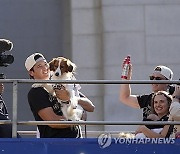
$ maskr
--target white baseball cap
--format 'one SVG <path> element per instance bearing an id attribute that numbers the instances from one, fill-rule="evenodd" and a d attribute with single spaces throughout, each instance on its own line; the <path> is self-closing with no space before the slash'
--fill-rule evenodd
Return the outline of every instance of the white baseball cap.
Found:
<path id="1" fill-rule="evenodd" d="M 158 65 L 160 66 L 156 66 L 154 69 L 154 72 L 158 72 L 162 75 L 169 80 L 172 80 L 173 76 L 173 73 L 171 69 L 165 66 L 161 65 Z"/>
<path id="2" fill-rule="evenodd" d="M 30 70 L 35 64 L 41 60 L 47 61 L 46 60 L 42 54 L 40 53 L 35 53 L 31 55 L 26 59 L 25 64 L 25 66 L 28 71 L 30 71 Z"/>

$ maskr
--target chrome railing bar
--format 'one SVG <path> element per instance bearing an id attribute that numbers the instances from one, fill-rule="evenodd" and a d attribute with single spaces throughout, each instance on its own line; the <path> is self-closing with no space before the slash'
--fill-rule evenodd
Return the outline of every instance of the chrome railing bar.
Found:
<path id="1" fill-rule="evenodd" d="M 13 138 L 17 138 L 17 91 L 18 85 L 17 81 L 14 81 L 13 84 L 13 111 L 12 115 L 13 113 L 12 122 L 12 136 Z"/>
<path id="2" fill-rule="evenodd" d="M 180 84 L 180 80 L 171 80 L 173 81 L 165 80 L 40 80 L 24 79 L 0 79 L 0 82 L 13 83 L 11 82 L 17 81 L 19 83 L 69 83 L 86 84 L 158 84 L 156 83 L 163 84 Z"/>
<path id="3" fill-rule="evenodd" d="M 180 125 L 180 121 L 157 121 L 159 122 L 155 121 L 112 121 L 114 122 L 110 121 L 18 121 L 17 124 L 20 125 L 48 125 L 46 124 L 50 125 L 57 124 L 61 125 L 64 124 L 70 125 L 74 124 L 81 125 Z M 5 124 L 9 124 L 14 123 L 10 120 L 0 120 L 0 125 Z"/>
<path id="4" fill-rule="evenodd" d="M 7 124 L 12 124 L 12 121 L 10 120 L 0 120 L 0 125 Z"/>
<path id="5" fill-rule="evenodd" d="M 87 134 L 90 135 L 98 135 L 104 133 L 116 134 L 125 133 L 133 133 L 136 131 L 87 131 Z M 19 133 L 17 134 L 24 135 L 34 135 L 34 137 L 37 133 L 37 131 L 35 130 L 21 130 L 17 131 Z M 82 131 L 83 136 L 85 133 L 85 131 Z"/>
<path id="6" fill-rule="evenodd" d="M 16 123 L 19 125 L 54 125 L 52 124 L 62 125 L 66 124 L 67 125 L 73 125 L 71 124 L 76 125 L 180 125 L 180 121 L 160 121 L 162 122 L 156 121 L 112 121 L 114 122 L 110 121 L 20 121 Z"/>

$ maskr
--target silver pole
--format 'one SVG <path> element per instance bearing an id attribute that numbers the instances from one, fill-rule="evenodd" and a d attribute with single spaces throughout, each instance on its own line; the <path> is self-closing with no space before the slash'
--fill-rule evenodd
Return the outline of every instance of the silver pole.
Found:
<path id="1" fill-rule="evenodd" d="M 17 121 L 18 125 L 51 125 L 55 124 L 60 125 L 79 125 L 77 124 L 82 125 L 180 125 L 180 121 Z"/>
<path id="2" fill-rule="evenodd" d="M 40 80 L 24 79 L 0 79 L 0 82 L 9 83 L 13 83 L 11 82 L 17 81 L 19 83 L 69 83 L 86 84 L 180 84 L 180 80 L 170 80 L 172 81 L 168 80 Z"/>
<path id="3" fill-rule="evenodd" d="M 13 138 L 17 138 L 17 81 L 13 81 L 13 111 L 12 115 L 13 113 L 12 126 L 12 136 Z"/>

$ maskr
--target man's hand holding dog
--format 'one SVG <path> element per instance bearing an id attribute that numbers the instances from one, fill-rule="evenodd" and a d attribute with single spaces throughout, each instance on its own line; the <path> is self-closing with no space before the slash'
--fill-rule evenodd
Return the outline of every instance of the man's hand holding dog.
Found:
<path id="1" fill-rule="evenodd" d="M 69 101 L 70 99 L 70 95 L 68 91 L 64 88 L 60 88 L 62 89 L 55 89 L 55 91 L 57 98 L 58 98 L 63 101 Z"/>

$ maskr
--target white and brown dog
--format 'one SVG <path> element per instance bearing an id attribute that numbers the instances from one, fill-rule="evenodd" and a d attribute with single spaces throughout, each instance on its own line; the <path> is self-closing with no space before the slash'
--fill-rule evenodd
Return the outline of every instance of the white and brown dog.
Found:
<path id="1" fill-rule="evenodd" d="M 57 88 L 65 87 L 65 89 L 69 91 L 70 95 L 70 101 L 62 101 L 58 99 L 58 102 L 61 103 L 63 115 L 66 117 L 64 118 L 71 120 L 76 121 L 81 119 L 83 110 L 77 109 L 78 103 L 78 96 L 79 98 L 78 89 L 75 84 L 71 83 L 69 85 L 69 83 L 67 84 L 46 84 L 45 87 L 49 93 L 54 93 L 54 89 Z M 63 57 L 58 57 L 56 58 L 52 58 L 54 59 L 49 62 L 49 65 L 51 73 L 51 80 L 75 80 L 74 74 L 76 69 L 76 65 L 70 61 L 70 60 Z M 49 86 L 50 85 L 52 86 Z"/>

